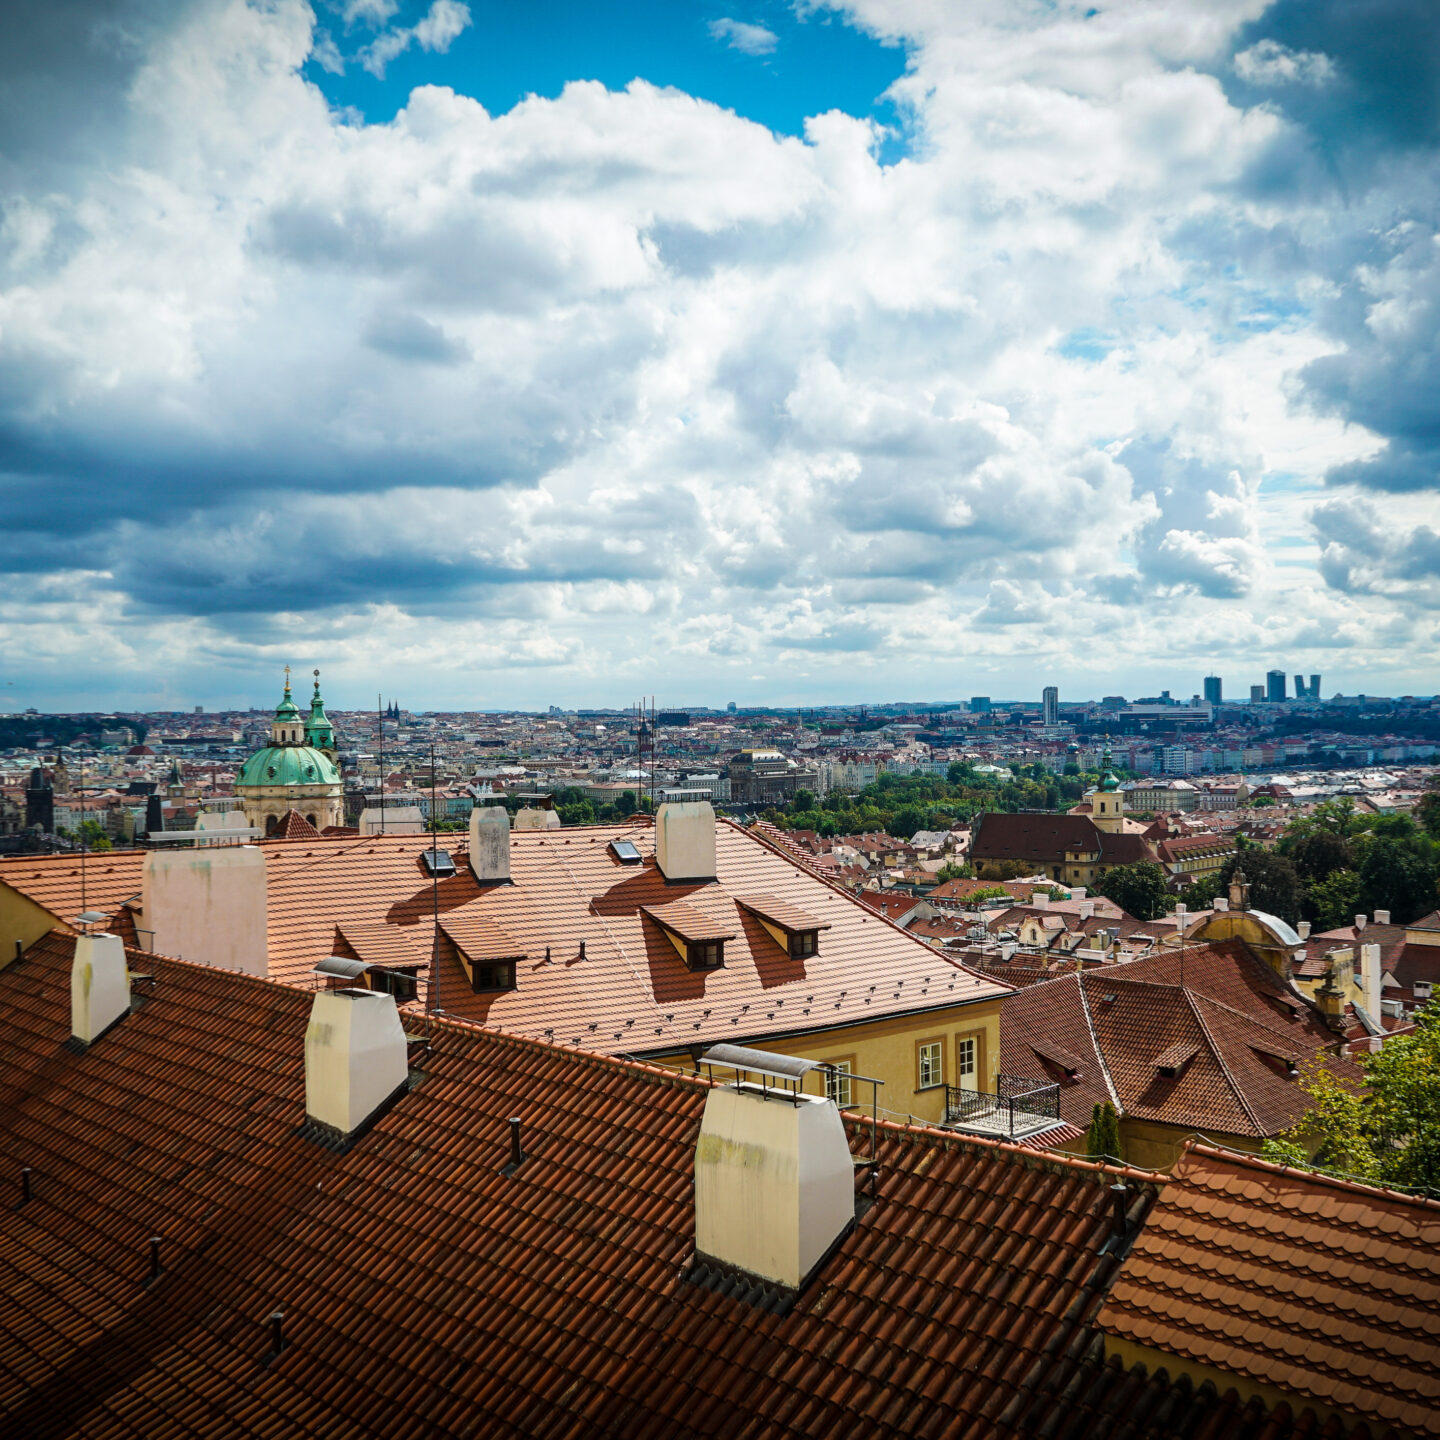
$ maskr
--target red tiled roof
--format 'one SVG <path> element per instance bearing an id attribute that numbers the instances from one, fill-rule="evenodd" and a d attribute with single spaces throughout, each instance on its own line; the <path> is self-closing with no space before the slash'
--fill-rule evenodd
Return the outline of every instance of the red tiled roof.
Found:
<path id="1" fill-rule="evenodd" d="M 1192 1141 L 1183 1154 L 1119 1274 L 1098 1319 L 1105 1332 L 1192 1363 L 1219 1368 L 1376 1424 L 1440 1436 L 1440 1203 L 1284 1168 Z"/>
<path id="2" fill-rule="evenodd" d="M 32 1167 L 34 1199 L 0 1209 L 0 1400 L 11 1435 L 120 1437 L 547 1436 L 1109 1436 L 1125 1414 L 1136 1437 L 1170 1437 L 1172 1423 L 1238 1423 L 1238 1405 L 1096 1363 L 1098 1336 L 1088 1327 L 1116 1261 L 1102 1249 L 1111 1224 L 1107 1184 L 1127 1176 L 1141 1212 L 1157 1177 L 881 1122 L 877 1196 L 786 1314 L 686 1281 L 693 1258 L 693 1158 L 706 1081 L 436 1020 L 417 1084 L 344 1154 L 304 1138 L 303 1040 L 311 999 L 288 987 L 144 954 L 132 957 L 156 978 L 145 1003 L 84 1054 L 67 1052 L 72 939 L 53 933 L 0 975 L 0 1023 L 8 1039 L 1 1065 L 0 1171 Z M 522 1117 L 525 1161 L 507 1176 L 509 1115 Z M 283 1310 L 285 1349 L 271 1356 L 267 1316 Z M 161 1278 L 146 1286 L 150 1236 L 160 1236 Z M 1172 1416 L 1158 1429 L 1137 1419 L 1159 1404 Z M 868 1145 L 868 1127 L 852 1118 L 855 1145 Z"/>
<path id="3" fill-rule="evenodd" d="M 286 840 L 318 839 L 320 833 L 311 822 L 292 809 L 282 816 L 270 838 Z"/>
<path id="4" fill-rule="evenodd" d="M 801 933 L 813 930 L 827 930 L 832 928 L 830 922 L 823 920 L 798 906 L 768 894 L 756 894 L 735 897 L 742 908 L 767 920 L 788 933 Z"/>
<path id="5" fill-rule="evenodd" d="M 978 817 L 969 855 L 973 861 L 1004 860 L 1062 862 L 1067 853 L 1099 853 L 1104 864 L 1116 865 L 1154 858 L 1154 848 L 1138 835 L 1101 831 L 1089 817 L 1064 814 L 991 812 Z"/>
<path id="6" fill-rule="evenodd" d="M 338 953 L 353 952 L 354 957 L 368 964 L 383 967 L 413 967 L 429 960 L 428 950 L 423 950 L 415 944 L 415 936 L 394 926 L 354 921 L 346 921 L 336 927 L 337 933 L 343 942 Z"/>
<path id="7" fill-rule="evenodd" d="M 1253 1139 L 1273 1135 L 1293 1124 L 1311 1103 L 1283 1062 L 1302 1063 L 1323 1052 L 1336 1072 L 1358 1082 L 1359 1069 L 1334 1053 L 1340 1040 L 1311 1008 L 1237 943 L 1186 947 L 1183 962 L 1177 952 L 1158 952 L 1135 962 L 1097 967 L 1026 988 L 1005 1000 L 1001 1014 L 1001 1071 L 1037 1079 L 1057 1078 L 1036 1061 L 1035 1049 L 1055 1040 L 1086 1063 L 1079 1083 L 1060 1087 L 1061 1115 L 1070 1123 L 1085 1125 L 1094 1102 L 1113 1099 L 1124 1115 Z M 1192 1058 L 1173 1077 L 1158 1073 L 1161 1059 L 1193 1050 Z"/>
<path id="8" fill-rule="evenodd" d="M 81 901 L 82 877 L 80 857 L 72 854 L 0 859 L 0 880 L 53 914 L 63 925 L 87 907 L 114 915 L 125 901 L 141 891 L 144 851 L 107 851 L 86 856 L 84 868 L 84 905 Z"/>

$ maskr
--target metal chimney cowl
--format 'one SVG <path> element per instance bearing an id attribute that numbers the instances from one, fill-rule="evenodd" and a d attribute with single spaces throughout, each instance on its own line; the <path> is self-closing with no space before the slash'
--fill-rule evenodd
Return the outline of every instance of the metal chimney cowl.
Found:
<path id="1" fill-rule="evenodd" d="M 393 995 L 362 989 L 316 992 L 305 1037 L 306 1112 L 309 1119 L 348 1137 L 408 1082 L 408 1056 L 406 1038 Z"/>
<path id="2" fill-rule="evenodd" d="M 707 1098 L 695 1160 L 696 1248 L 707 1257 L 796 1290 L 855 1218 L 854 1167 L 840 1114 L 834 1102 L 820 1096 L 768 1097 L 753 1084 L 731 1084 L 712 1089 Z"/>
<path id="3" fill-rule="evenodd" d="M 126 957 L 121 937 L 112 933 L 82 934 L 77 937 L 71 977 L 72 1036 L 87 1047 L 130 1010 L 130 988 Z"/>
<path id="4" fill-rule="evenodd" d="M 665 802 L 658 809 L 655 824 L 655 853 L 657 865 L 668 882 L 707 882 L 716 879 L 716 817 L 712 805 L 705 801 Z"/>

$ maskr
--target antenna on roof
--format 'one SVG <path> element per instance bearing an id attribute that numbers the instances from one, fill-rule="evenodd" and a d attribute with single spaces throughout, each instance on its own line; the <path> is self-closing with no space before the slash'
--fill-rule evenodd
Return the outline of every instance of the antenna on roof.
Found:
<path id="1" fill-rule="evenodd" d="M 380 833 L 385 834 L 385 778 L 383 742 L 383 724 L 384 718 L 383 697 L 377 692 L 377 721 L 379 726 L 377 744 L 377 764 L 379 773 L 380 809 Z"/>
<path id="2" fill-rule="evenodd" d="M 438 862 L 438 822 L 435 745 L 432 739 L 430 747 L 431 771 L 431 801 L 432 859 L 431 863 L 433 918 L 432 943 L 430 962 L 429 984 L 427 988 L 427 1045 L 430 1039 L 430 1020 L 438 1006 L 439 913 L 438 896 L 439 867 Z"/>

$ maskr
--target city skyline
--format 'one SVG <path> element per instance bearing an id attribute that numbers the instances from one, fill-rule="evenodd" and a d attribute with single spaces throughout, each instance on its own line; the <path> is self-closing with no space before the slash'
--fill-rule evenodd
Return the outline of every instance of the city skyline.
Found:
<path id="1" fill-rule="evenodd" d="M 1440 276 L 1433 6 L 1269 3 L 937 7 L 910 0 L 534 8 L 449 0 L 187 0 L 167 6 L 88 0 L 7 12 L 0 55 L 0 459 L 8 542 L 0 594 L 0 709 L 260 704 L 284 662 L 320 664 L 337 694 L 400 693 L 422 708 L 618 704 L 661 683 L 710 704 L 872 702 L 896 693 L 1078 693 L 1097 672 L 1124 693 L 1191 692 L 1221 657 L 1233 695 L 1279 664 L 1346 692 L 1423 693 L 1439 642 L 1433 317 Z"/>

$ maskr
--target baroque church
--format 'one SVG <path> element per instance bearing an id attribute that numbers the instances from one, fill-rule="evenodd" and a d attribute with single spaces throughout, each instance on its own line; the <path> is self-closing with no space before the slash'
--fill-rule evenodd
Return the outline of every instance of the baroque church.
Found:
<path id="1" fill-rule="evenodd" d="M 284 692 L 271 725 L 271 743 L 248 758 L 237 777 L 234 792 L 241 797 L 248 825 L 273 835 L 287 811 L 293 811 L 304 817 L 316 830 L 343 824 L 343 787 L 337 760 L 335 732 L 325 713 L 316 671 L 309 713 L 304 717 L 292 698 L 289 669 L 287 665 Z"/>

